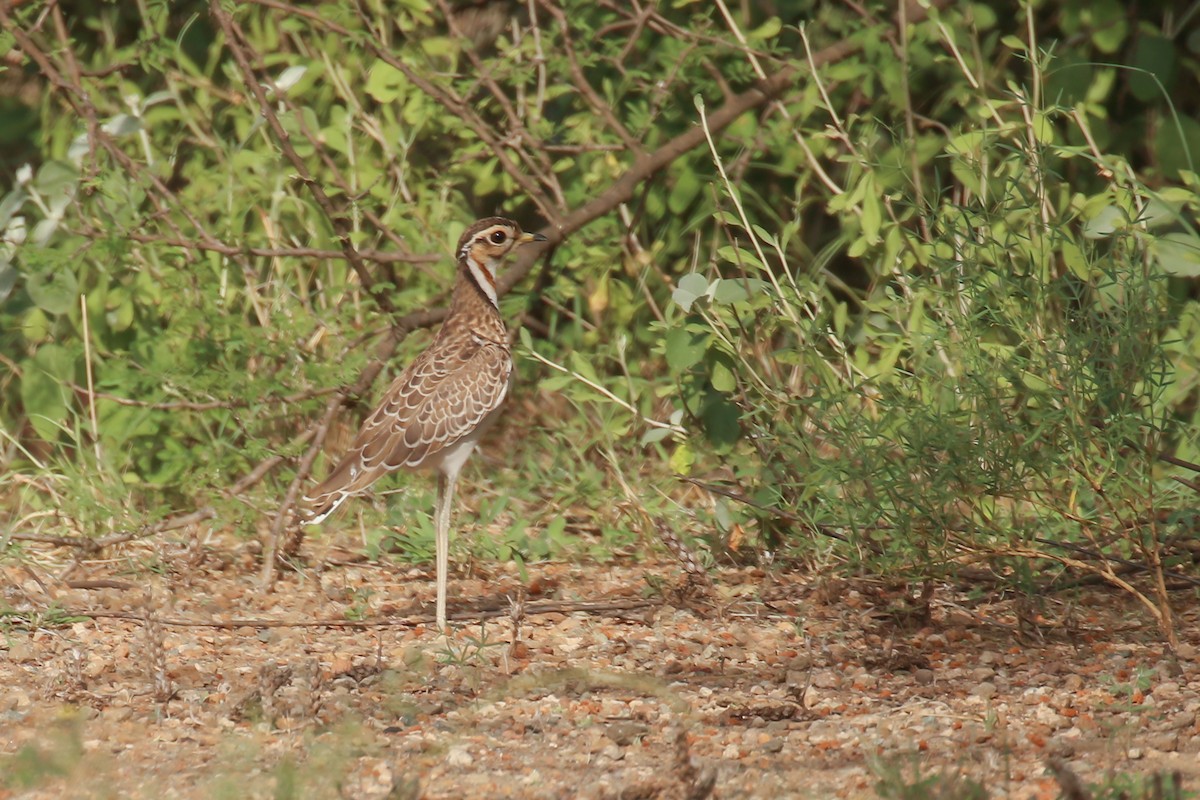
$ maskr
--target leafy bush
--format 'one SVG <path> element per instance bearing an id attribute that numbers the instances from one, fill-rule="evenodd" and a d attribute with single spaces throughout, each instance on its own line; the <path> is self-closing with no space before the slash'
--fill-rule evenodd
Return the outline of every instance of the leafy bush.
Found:
<path id="1" fill-rule="evenodd" d="M 751 521 L 763 547 L 831 554 L 857 568 L 923 582 L 983 561 L 1002 582 L 1033 590 L 1046 566 L 1089 571 L 1136 594 L 1171 635 L 1168 592 L 1186 555 L 1173 545 L 1192 521 L 1197 371 L 1197 122 L 1195 19 L 1116 3 L 1054 3 L 1004 19 L 985 3 L 867 6 L 678 3 L 637 13 L 617 5 L 545 2 L 470 6 L 410 0 L 393 10 L 334 2 L 292 13 L 268 4 L 108 4 L 74 13 L 34 3 L 0 11 L 3 40 L 21 56 L 2 94 L 11 182 L 0 203 L 0 409 L 10 481 L 4 504 L 23 536 L 72 532 L 107 544 L 197 518 L 249 533 L 267 519 L 277 532 L 326 447 L 335 449 L 372 397 L 383 362 L 405 362 L 426 340 L 408 333 L 438 322 L 453 242 L 470 218 L 498 212 L 544 227 L 558 247 L 544 265 L 518 262 L 505 283 L 536 278 L 503 300 L 505 317 L 522 321 L 521 392 L 564 395 L 572 405 L 525 409 L 529 429 L 558 424 L 546 442 L 568 445 L 547 459 L 519 443 L 510 485 L 557 494 L 544 515 L 510 514 L 554 533 L 536 545 L 514 532 L 501 554 L 541 553 L 562 535 L 572 502 L 599 515 L 620 502 L 670 514 L 653 489 L 668 470 L 714 488 L 715 555 L 730 553 Z"/>

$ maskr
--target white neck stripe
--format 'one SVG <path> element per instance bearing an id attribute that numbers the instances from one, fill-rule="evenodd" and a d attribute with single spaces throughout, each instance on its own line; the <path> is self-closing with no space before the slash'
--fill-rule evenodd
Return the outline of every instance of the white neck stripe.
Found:
<path id="1" fill-rule="evenodd" d="M 464 259 L 476 283 L 488 298 L 492 305 L 498 309 L 498 298 L 494 287 L 495 273 L 488 267 L 480 264 L 467 254 Z"/>

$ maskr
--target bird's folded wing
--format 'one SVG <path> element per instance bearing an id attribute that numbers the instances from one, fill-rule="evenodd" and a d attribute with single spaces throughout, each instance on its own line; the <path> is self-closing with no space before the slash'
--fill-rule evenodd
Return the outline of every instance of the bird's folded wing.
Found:
<path id="1" fill-rule="evenodd" d="M 326 518 L 347 498 L 364 490 L 385 473 L 406 467 L 413 468 L 470 434 L 503 402 L 509 384 L 511 357 L 506 348 L 470 337 L 454 347 L 427 350 L 390 385 L 379 406 L 364 423 L 347 453 L 325 480 L 306 494 L 306 521 L 313 524 Z"/>
<path id="2" fill-rule="evenodd" d="M 501 404 L 507 391 L 512 360 L 507 350 L 490 342 L 479 344 L 468 339 L 457 349 L 425 352 L 392 383 L 378 407 L 365 422 L 341 464 L 331 472 L 330 480 L 339 475 L 344 483 L 340 488 L 352 494 L 364 489 L 383 474 L 402 468 L 414 468 L 474 431 L 489 413 Z"/>

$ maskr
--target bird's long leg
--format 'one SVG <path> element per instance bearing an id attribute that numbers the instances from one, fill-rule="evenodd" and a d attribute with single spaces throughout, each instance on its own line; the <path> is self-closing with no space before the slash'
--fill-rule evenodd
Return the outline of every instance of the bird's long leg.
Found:
<path id="1" fill-rule="evenodd" d="M 448 573 L 449 528 L 454 491 L 458 471 L 448 474 L 439 471 L 435 515 L 436 541 L 436 623 L 439 632 L 445 632 L 447 624 L 446 606 Z"/>

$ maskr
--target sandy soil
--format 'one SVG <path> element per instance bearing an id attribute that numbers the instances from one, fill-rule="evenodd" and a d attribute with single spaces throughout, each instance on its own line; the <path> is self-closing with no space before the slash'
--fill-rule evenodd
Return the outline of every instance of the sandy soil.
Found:
<path id="1" fill-rule="evenodd" d="M 1085 782 L 1114 772 L 1182 771 L 1185 789 L 1200 789 L 1200 612 L 1194 599 L 1179 598 L 1180 658 L 1167 656 L 1154 626 L 1121 596 L 1108 592 L 1047 599 L 1033 628 L 1012 601 L 971 601 L 942 586 L 934 593 L 928 617 L 899 591 L 785 571 L 727 570 L 713 574 L 714 588 L 689 587 L 677 564 L 531 565 L 523 582 L 513 567 L 490 565 L 452 576 L 453 635 L 438 637 L 427 622 L 434 589 L 428 571 L 397 564 L 341 563 L 283 576 L 273 594 L 259 590 L 254 548 L 232 544 L 226 549 L 189 548 L 159 562 L 167 568 L 130 570 L 130 558 L 85 564 L 70 575 L 75 589 L 54 583 L 36 559 L 0 564 L 0 797 L 684 798 L 875 797 L 880 779 L 911 782 L 941 772 L 961 797 L 968 777 L 998 797 L 1053 798 L 1060 792 L 1047 761 L 1056 757 Z M 110 614 L 69 621 L 65 615 Z"/>

